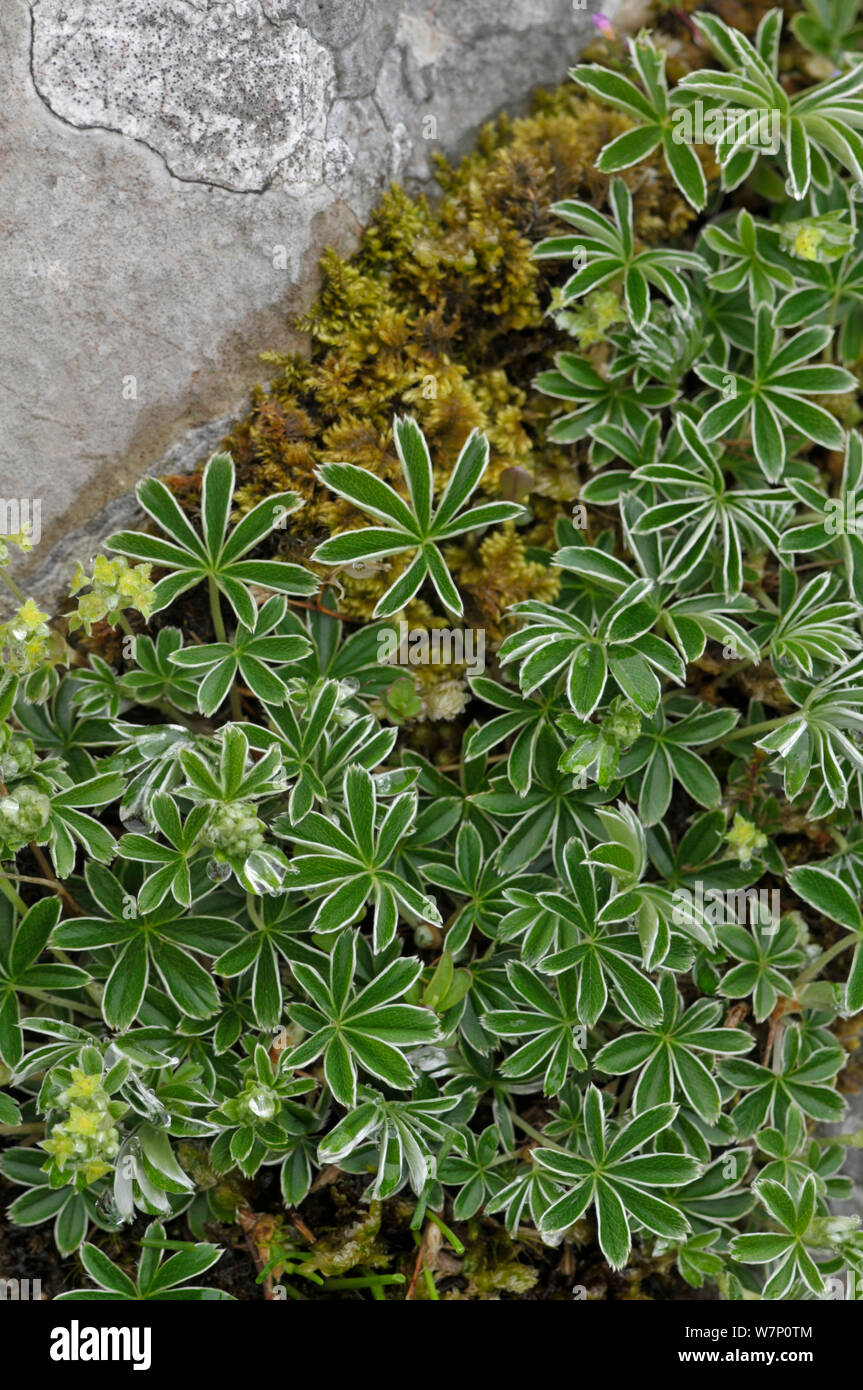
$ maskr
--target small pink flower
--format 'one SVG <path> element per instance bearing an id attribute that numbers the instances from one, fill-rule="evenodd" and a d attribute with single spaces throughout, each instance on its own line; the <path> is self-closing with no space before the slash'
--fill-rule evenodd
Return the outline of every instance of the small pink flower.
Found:
<path id="1" fill-rule="evenodd" d="M 608 39 L 615 39 L 615 32 L 608 18 L 601 13 L 592 15 L 592 21 L 596 28 Z"/>

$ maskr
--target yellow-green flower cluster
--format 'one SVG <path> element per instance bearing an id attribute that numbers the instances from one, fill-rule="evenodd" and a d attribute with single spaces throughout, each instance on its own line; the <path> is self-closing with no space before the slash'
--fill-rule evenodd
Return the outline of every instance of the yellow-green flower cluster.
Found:
<path id="1" fill-rule="evenodd" d="M 625 322 L 626 314 L 621 299 L 615 291 L 606 289 L 596 290 L 586 296 L 583 304 L 573 309 L 557 308 L 562 301 L 561 289 L 556 289 L 552 295 L 552 308 L 557 326 L 577 339 L 581 349 L 606 340 L 610 327 Z"/>
<path id="2" fill-rule="evenodd" d="M 135 609 L 146 619 L 151 615 L 155 585 L 150 580 L 151 564 L 132 566 L 124 557 L 108 558 L 99 554 L 93 561 L 92 574 L 88 575 L 82 565 L 78 566 L 69 591 L 73 597 L 89 586 L 89 591 L 79 598 L 77 608 L 68 618 L 70 632 L 82 626 L 90 633 L 94 624 L 103 619 L 114 625 L 124 610 Z"/>
<path id="3" fill-rule="evenodd" d="M 29 553 L 35 543 L 32 534 L 32 527 L 7 534 L 0 534 L 0 567 L 10 564 L 11 556 L 8 548 L 10 544 L 17 546 L 22 553 Z"/>
<path id="4" fill-rule="evenodd" d="M 76 1066 L 72 1071 L 72 1083 L 58 1096 L 58 1104 L 68 1110 L 67 1119 L 53 1126 L 48 1138 L 42 1142 L 42 1147 L 52 1158 L 55 1169 L 60 1173 L 73 1172 L 77 1189 L 88 1186 L 110 1172 L 119 1149 L 119 1134 L 115 1124 L 114 1107 L 103 1087 L 101 1072 L 88 1073 Z"/>
<path id="5" fill-rule="evenodd" d="M 211 816 L 204 833 L 205 842 L 213 849 L 215 858 L 222 861 L 231 858 L 244 858 L 262 845 L 264 840 L 264 827 L 256 815 L 254 804 L 246 802 L 235 802 L 217 806 Z"/>
<path id="6" fill-rule="evenodd" d="M 738 813 L 734 817 L 732 826 L 725 836 L 725 840 L 733 854 L 743 867 L 747 867 L 756 853 L 761 849 L 765 848 L 768 842 L 767 836 L 753 823 Z"/>
<path id="7" fill-rule="evenodd" d="M 833 212 L 824 215 L 792 221 L 779 226 L 780 245 L 786 253 L 803 260 L 825 262 L 840 258 L 848 250 L 854 239 L 854 228 L 842 220 L 842 212 Z"/>
<path id="8" fill-rule="evenodd" d="M 40 842 L 50 816 L 50 799 L 34 785 L 25 784 L 15 788 L 10 794 L 0 798 L 0 858 L 8 858 L 33 840 Z"/>
<path id="9" fill-rule="evenodd" d="M 16 675 L 26 675 L 35 671 L 47 660 L 51 659 L 50 649 L 53 635 L 47 623 L 47 614 L 40 611 L 33 599 L 27 599 L 10 620 L 0 626 L 0 657 L 4 670 Z"/>
<path id="10" fill-rule="evenodd" d="M 32 740 L 17 734 L 6 723 L 0 726 L 0 776 L 7 786 L 32 772 L 36 761 L 35 749 Z"/>

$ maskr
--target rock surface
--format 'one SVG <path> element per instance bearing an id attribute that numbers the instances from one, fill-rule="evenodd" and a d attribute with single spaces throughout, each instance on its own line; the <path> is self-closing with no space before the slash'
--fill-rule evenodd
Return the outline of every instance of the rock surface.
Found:
<path id="1" fill-rule="evenodd" d="M 114 513 L 144 471 L 188 468 L 200 460 L 207 423 L 234 412 L 260 374 L 259 352 L 303 346 L 289 323 L 315 295 L 317 257 L 326 243 L 349 251 L 382 189 L 393 178 L 429 185 L 433 150 L 455 153 L 469 145 L 479 125 L 504 107 L 516 111 L 534 86 L 559 82 L 591 33 L 590 0 L 279 0 L 5 0 L 0 9 L 0 63 L 5 89 L 0 107 L 0 195 L 5 235 L 0 268 L 0 499 L 41 498 L 42 539 L 30 559 L 34 595 L 48 608 L 56 595 L 58 555 L 85 553 L 108 530 L 100 511 L 115 500 Z"/>

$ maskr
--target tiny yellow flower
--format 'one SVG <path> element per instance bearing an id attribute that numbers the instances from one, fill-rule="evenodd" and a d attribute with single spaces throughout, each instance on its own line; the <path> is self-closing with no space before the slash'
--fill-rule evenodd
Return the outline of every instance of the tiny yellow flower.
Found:
<path id="1" fill-rule="evenodd" d="M 91 1098 L 101 1092 L 102 1080 L 101 1073 L 85 1074 L 79 1067 L 72 1070 L 73 1081 L 64 1094 L 64 1097 L 73 1098 Z"/>
<path id="2" fill-rule="evenodd" d="M 800 258 L 815 261 L 817 257 L 818 248 L 823 238 L 823 233 L 819 228 L 805 225 L 798 229 L 793 242 L 793 253 Z"/>
<path id="3" fill-rule="evenodd" d="M 24 603 L 19 610 L 13 622 L 24 624 L 29 631 L 35 631 L 45 625 L 48 615 L 40 611 L 32 597 Z"/>
<path id="4" fill-rule="evenodd" d="M 72 1104 L 70 1108 L 70 1115 L 67 1125 L 68 1133 L 82 1137 L 92 1137 L 100 1131 L 103 1121 L 102 1115 L 97 1111 L 85 1110 L 79 1106 Z"/>
<path id="5" fill-rule="evenodd" d="M 111 1165 L 100 1160 L 93 1159 L 84 1163 L 79 1170 L 83 1175 L 85 1181 L 88 1185 L 112 1171 Z"/>
<path id="6" fill-rule="evenodd" d="M 766 846 L 768 842 L 766 835 L 756 827 L 754 823 L 737 813 L 734 818 L 731 829 L 726 833 L 725 840 L 734 855 L 739 861 L 743 867 L 748 867 L 755 853 Z"/>

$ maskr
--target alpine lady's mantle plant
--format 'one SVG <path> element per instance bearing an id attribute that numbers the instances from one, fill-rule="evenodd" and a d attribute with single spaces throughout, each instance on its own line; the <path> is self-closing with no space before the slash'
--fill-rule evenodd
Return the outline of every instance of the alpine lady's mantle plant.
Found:
<path id="1" fill-rule="evenodd" d="M 0 734 L 0 1036 L 2 1133 L 28 1140 L 4 1153 L 2 1173 L 22 1188 L 9 1213 L 20 1226 L 51 1220 L 60 1252 L 77 1252 L 94 1288 L 71 1297 L 196 1298 L 218 1252 L 202 1238 L 234 1176 L 276 1170 L 286 1207 L 302 1207 L 320 1169 L 334 1165 L 359 1179 L 371 1204 L 401 1192 L 412 1203 L 414 1227 L 483 1217 L 588 1251 L 596 1244 L 615 1270 L 633 1257 L 673 1259 L 683 1279 L 729 1298 L 815 1298 L 831 1274 L 863 1271 L 863 1238 L 843 1210 L 842 1146 L 817 1130 L 846 1113 L 838 1085 L 863 1007 L 863 627 L 863 574 L 855 497 L 863 485 L 856 399 L 863 342 L 863 239 L 856 216 L 863 175 L 863 62 L 834 46 L 811 15 L 796 37 L 837 65 L 833 76 L 790 93 L 778 78 L 782 17 L 771 11 L 751 43 L 711 14 L 694 18 L 713 63 L 668 87 L 663 50 L 644 34 L 631 43 L 628 69 L 579 66 L 574 80 L 631 122 L 601 153 L 608 208 L 570 198 L 555 209 L 566 228 L 537 245 L 536 257 L 573 266 L 550 308 L 564 330 L 601 294 L 617 305 L 595 347 L 562 351 L 537 388 L 564 405 L 551 433 L 573 447 L 586 531 L 561 514 L 540 558 L 560 581 L 556 600 L 516 604 L 506 638 L 476 676 L 458 765 L 438 767 L 408 745 L 415 708 L 392 692 L 400 676 L 380 657 L 382 636 L 419 595 L 442 625 L 472 617 L 452 577 L 453 546 L 472 546 L 488 527 L 528 525 L 534 502 L 474 501 L 490 455 L 487 440 L 470 433 L 450 477 L 439 476 L 417 423 L 396 419 L 392 438 L 402 477 L 392 485 L 351 463 L 322 465 L 320 487 L 350 502 L 370 523 L 320 540 L 306 568 L 274 555 L 279 523 L 299 502 L 291 492 L 268 498 L 233 524 L 234 469 L 227 455 L 209 461 L 198 516 L 157 481 L 139 487 L 148 529 L 113 536 L 91 572 L 77 575 L 69 632 L 106 620 L 127 630 L 123 668 L 71 649 L 23 594 L 0 634 L 5 655 Z M 642 246 L 633 227 L 639 163 L 658 149 L 701 221 L 687 246 Z M 328 567 L 372 560 L 382 577 L 375 623 L 346 630 Z M 140 1212 L 151 1218 L 136 1282 L 99 1251 L 100 1240 Z M 266 1257 L 298 1295 L 322 1283 L 314 1248 L 293 1239 Z M 677 136 L 694 101 L 716 120 L 715 167 Z M 777 119 L 778 140 L 754 145 L 740 111 Z M 381 1298 L 384 1275 L 359 1279 Z"/>

